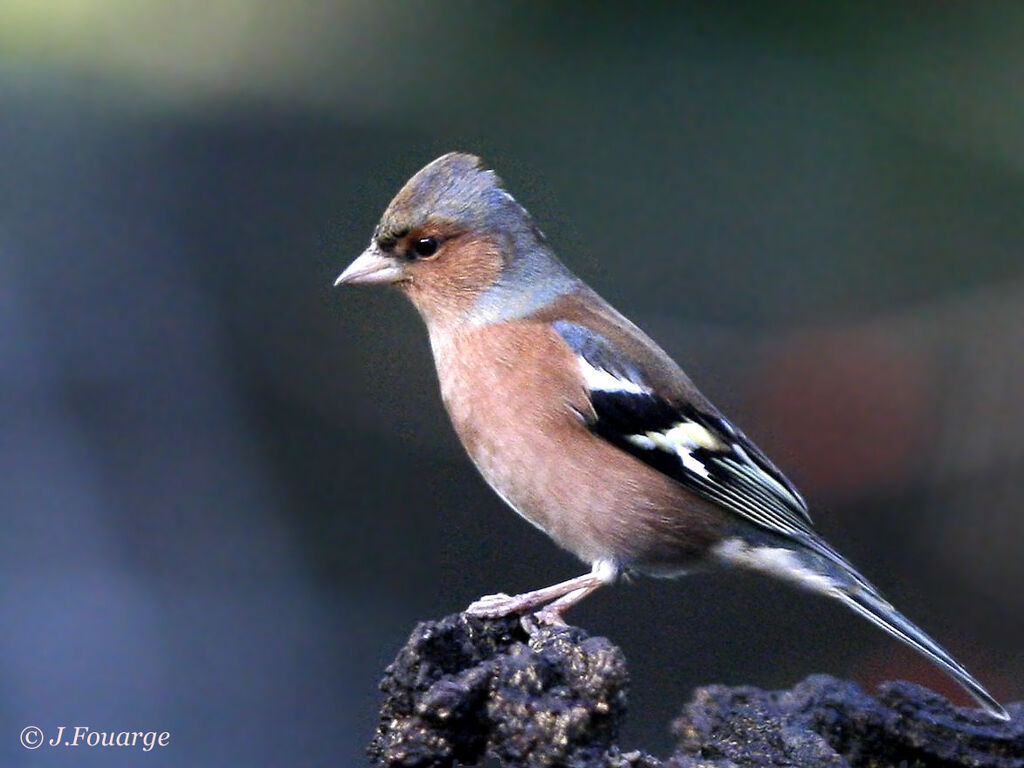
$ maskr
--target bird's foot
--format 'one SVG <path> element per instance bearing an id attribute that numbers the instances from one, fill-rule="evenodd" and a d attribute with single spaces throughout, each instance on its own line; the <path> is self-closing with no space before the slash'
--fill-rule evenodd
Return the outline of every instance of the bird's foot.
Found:
<path id="1" fill-rule="evenodd" d="M 498 593 L 481 597 L 468 606 L 463 612 L 467 615 L 479 618 L 498 618 L 521 612 L 524 608 L 522 596 L 510 596 L 504 593 Z"/>
<path id="2" fill-rule="evenodd" d="M 532 614 L 529 618 L 536 627 L 548 626 L 549 627 L 563 627 L 567 625 L 561 611 L 553 610 L 551 606 L 547 606 Z M 527 630 L 534 634 L 528 627 Z M 525 622 L 527 617 L 523 617 Z"/>
<path id="3" fill-rule="evenodd" d="M 479 618 L 498 618 L 515 614 L 524 614 L 536 608 L 540 609 L 537 615 L 540 623 L 546 625 L 565 625 L 560 615 L 599 587 L 613 580 L 618 571 L 608 567 L 606 561 L 599 561 L 591 572 L 551 586 L 512 596 L 502 593 L 481 597 L 465 609 L 464 614 Z"/>
<path id="4" fill-rule="evenodd" d="M 537 604 L 525 595 L 508 596 L 505 592 L 481 597 L 466 608 L 464 614 L 478 618 L 498 618 L 521 613 L 521 626 L 532 637 L 543 627 L 567 626 L 561 612 L 556 605 L 558 601 L 553 604 L 544 606 L 535 612 L 530 612 Z"/>
<path id="5" fill-rule="evenodd" d="M 552 628 L 568 626 L 560 614 L 549 611 L 546 608 L 536 612 L 523 614 L 520 619 L 520 624 L 524 631 L 532 638 L 536 637 L 542 629 L 548 627 Z"/>

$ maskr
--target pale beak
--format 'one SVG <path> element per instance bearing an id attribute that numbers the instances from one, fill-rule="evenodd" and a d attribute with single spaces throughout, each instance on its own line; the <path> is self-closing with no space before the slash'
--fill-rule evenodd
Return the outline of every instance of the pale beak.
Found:
<path id="1" fill-rule="evenodd" d="M 376 245 L 371 245 L 341 273 L 334 283 L 335 287 L 346 284 L 381 284 L 394 283 L 403 279 L 404 275 L 400 265 L 393 259 L 382 254 Z"/>

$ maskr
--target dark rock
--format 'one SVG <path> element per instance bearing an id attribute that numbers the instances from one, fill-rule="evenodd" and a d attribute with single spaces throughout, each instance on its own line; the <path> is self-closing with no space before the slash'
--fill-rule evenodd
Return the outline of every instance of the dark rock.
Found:
<path id="1" fill-rule="evenodd" d="M 626 665 L 621 651 L 604 638 L 589 638 L 582 630 L 568 627 L 540 628 L 530 636 L 516 618 L 487 621 L 456 615 L 440 621 L 421 623 L 387 671 L 381 685 L 386 697 L 377 734 L 368 751 L 377 765 L 412 767 L 474 764 L 488 756 L 510 766 L 597 765 L 606 754 L 610 755 L 625 713 Z M 617 765 L 642 765 L 622 757 Z"/>
<path id="2" fill-rule="evenodd" d="M 700 689 L 671 729 L 678 740 L 677 758 L 686 755 L 711 759 L 703 765 L 784 766 L 905 766 L 909 768 L 968 766 L 990 766 L 994 768 L 1021 768 L 1024 764 L 1024 704 L 1010 706 L 1011 723 L 998 722 L 979 710 L 957 709 L 945 699 L 920 686 L 902 682 L 883 684 L 877 699 L 864 694 L 855 684 L 816 674 L 787 691 L 770 692 L 748 687 L 710 686 Z M 678 765 L 691 765 L 681 759 Z"/>
<path id="3" fill-rule="evenodd" d="M 731 768 L 738 766 L 838 768 L 868 766 L 1024 768 L 1024 704 L 1010 705 L 1011 723 L 999 723 L 980 711 L 956 708 L 937 694 L 907 682 L 881 685 L 877 699 L 865 694 L 855 684 L 824 676 L 812 676 L 790 690 L 771 692 L 749 687 L 708 686 L 698 690 L 671 727 L 678 741 L 677 752 L 664 762 L 641 752 L 621 752 L 615 742 L 626 711 L 627 668 L 621 651 L 604 638 L 591 638 L 576 627 L 542 627 L 529 634 L 516 619 L 482 620 L 457 615 L 418 625 L 380 684 L 385 697 L 377 733 L 367 750 L 374 765 L 408 768 L 481 764 L 486 758 L 508 766 L 548 766 L 618 768 Z"/>

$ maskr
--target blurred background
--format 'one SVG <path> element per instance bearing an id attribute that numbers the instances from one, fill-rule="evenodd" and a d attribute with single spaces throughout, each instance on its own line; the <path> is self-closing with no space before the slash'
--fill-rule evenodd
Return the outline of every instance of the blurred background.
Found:
<path id="1" fill-rule="evenodd" d="M 137 765 L 148 758 L 133 750 L 24 750 L 17 741 L 23 726 L 170 731 L 159 765 L 358 765 L 375 725 L 378 678 L 418 620 L 453 613 L 481 594 L 534 588 L 581 573 L 581 566 L 502 506 L 464 458 L 439 401 L 425 333 L 411 307 L 388 291 L 332 290 L 333 279 L 364 246 L 380 213 L 405 179 L 444 150 L 481 153 L 536 218 L 565 261 L 660 342 L 805 491 L 821 531 L 903 610 L 940 640 L 1004 701 L 1023 698 L 1024 286 L 1024 7 L 1010 4 L 646 5 L 642 14 L 611 5 L 131 0 L 0 3 L 0 607 L 0 759 L 6 765 Z M 755 575 L 705 575 L 674 582 L 640 580 L 596 593 L 570 619 L 621 644 L 632 666 L 631 716 L 623 744 L 666 752 L 669 722 L 697 685 L 716 682 L 783 688 L 816 671 L 874 684 L 898 676 L 968 700 L 929 664 L 842 608 Z"/>

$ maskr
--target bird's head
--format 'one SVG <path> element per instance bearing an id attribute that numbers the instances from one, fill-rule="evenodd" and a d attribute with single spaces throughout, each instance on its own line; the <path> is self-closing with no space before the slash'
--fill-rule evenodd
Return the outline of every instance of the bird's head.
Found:
<path id="1" fill-rule="evenodd" d="M 408 295 L 429 325 L 477 320 L 483 322 L 537 304 L 540 294 L 548 294 L 552 285 L 564 288 L 573 277 L 554 257 L 528 212 L 505 190 L 497 174 L 484 168 L 479 157 L 461 153 L 449 153 L 428 164 L 407 182 L 385 210 L 365 251 L 341 273 L 335 284 L 393 284 Z"/>

